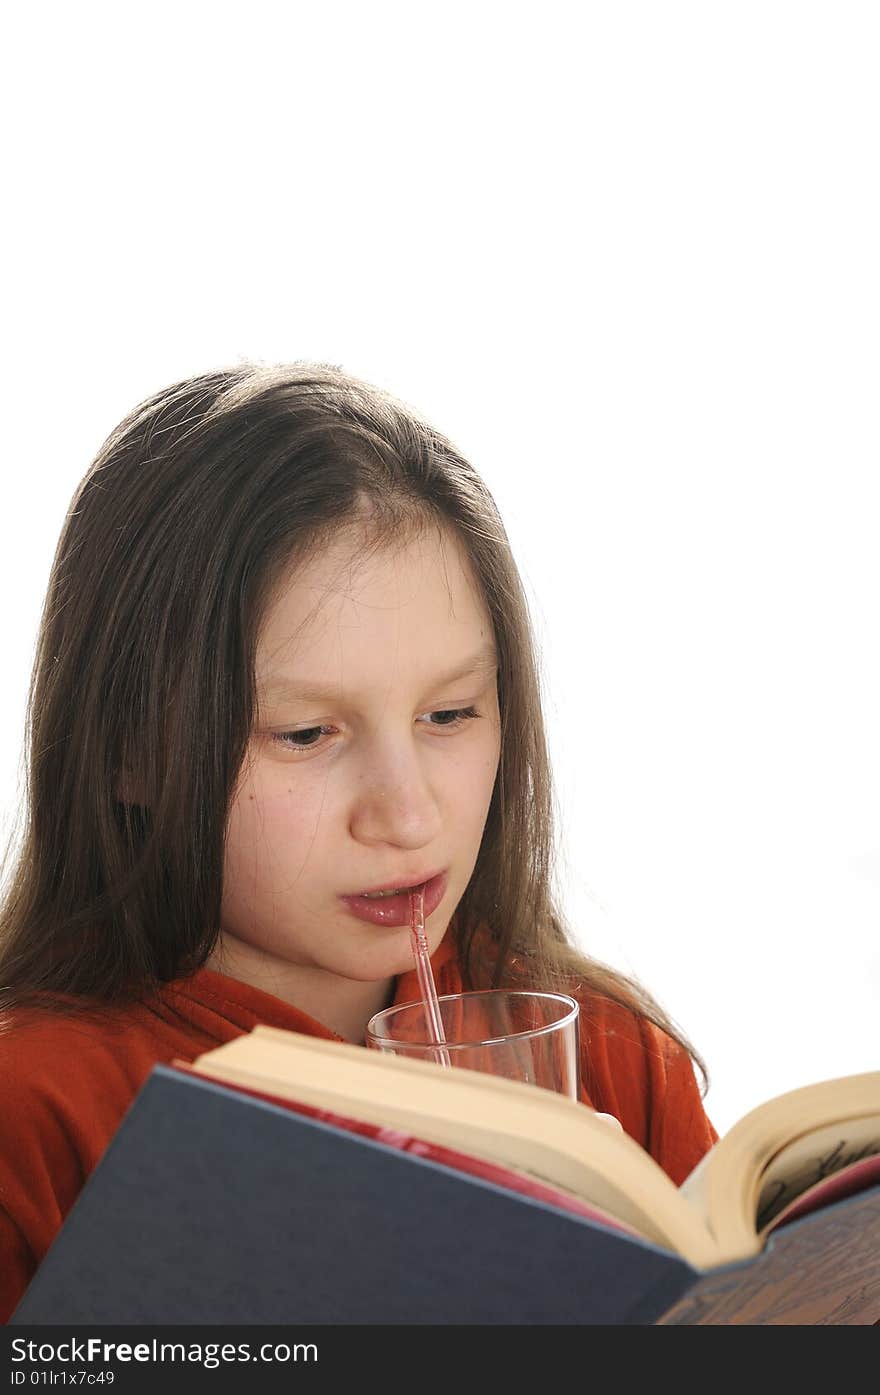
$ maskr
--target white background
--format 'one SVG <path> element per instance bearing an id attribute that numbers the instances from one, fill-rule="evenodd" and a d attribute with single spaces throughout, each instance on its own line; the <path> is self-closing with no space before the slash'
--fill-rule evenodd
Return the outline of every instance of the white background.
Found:
<path id="1" fill-rule="evenodd" d="M 880 868 L 880 702 L 878 505 L 880 17 L 874 3 L 684 3 L 190 4 L 33 6 L 6 21 L 2 80 L 5 154 L 2 526 L 3 646 L 0 808 L 7 830 L 15 808 L 25 689 L 50 558 L 72 492 L 106 433 L 138 399 L 181 376 L 243 359 L 325 359 L 382 384 L 422 409 L 473 459 L 496 496 L 526 582 L 540 639 L 560 815 L 560 887 L 584 948 L 644 980 L 702 1050 L 711 1069 L 709 1111 L 721 1131 L 767 1096 L 821 1077 L 878 1067 Z"/>

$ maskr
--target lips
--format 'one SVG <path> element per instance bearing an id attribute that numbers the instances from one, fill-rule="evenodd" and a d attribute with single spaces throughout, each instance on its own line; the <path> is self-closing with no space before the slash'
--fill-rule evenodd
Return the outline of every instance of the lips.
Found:
<path id="1" fill-rule="evenodd" d="M 345 895 L 340 898 L 354 916 L 369 923 L 393 927 L 410 925 L 410 895 L 411 885 L 393 882 L 384 886 L 369 889 L 373 891 L 384 891 L 400 887 L 398 894 L 371 900 L 363 893 Z M 426 920 L 436 909 L 444 897 L 448 881 L 448 873 L 442 872 L 428 878 L 423 882 L 416 882 L 414 886 L 424 885 L 424 915 Z"/>
<path id="2" fill-rule="evenodd" d="M 400 891 L 407 892 L 420 886 L 425 885 L 441 873 L 428 873 L 423 876 L 407 880 L 397 879 L 374 887 L 360 888 L 358 892 L 350 895 L 369 895 L 389 891 Z"/>

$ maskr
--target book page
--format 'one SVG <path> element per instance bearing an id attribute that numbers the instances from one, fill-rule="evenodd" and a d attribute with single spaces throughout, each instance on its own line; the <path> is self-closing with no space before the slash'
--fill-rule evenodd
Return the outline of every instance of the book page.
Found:
<path id="1" fill-rule="evenodd" d="M 781 1211 L 775 1212 L 771 1220 L 760 1232 L 763 1237 L 814 1211 L 880 1186 L 880 1154 L 875 1154 L 852 1163 L 809 1187 L 786 1205 Z"/>
<path id="2" fill-rule="evenodd" d="M 753 1255 L 761 1245 L 757 1223 L 760 1190 L 766 1179 L 783 1179 L 785 1164 L 777 1175 L 769 1171 L 775 1158 L 802 1139 L 808 1152 L 795 1155 L 814 1162 L 824 1155 L 822 1148 L 810 1154 L 808 1137 L 826 1129 L 844 1139 L 853 1136 L 853 1121 L 860 1117 L 874 1122 L 880 1113 L 880 1072 L 870 1072 L 818 1082 L 793 1090 L 760 1105 L 741 1118 L 705 1156 L 681 1185 L 681 1192 L 704 1216 L 725 1261 Z M 867 1135 L 873 1135 L 874 1123 L 868 1122 Z"/>
<path id="3" fill-rule="evenodd" d="M 832 1175 L 860 1160 L 880 1153 L 880 1111 L 876 1115 L 844 1121 L 803 1135 L 775 1154 L 761 1176 L 756 1215 L 756 1227 L 762 1231 L 801 1194 Z"/>

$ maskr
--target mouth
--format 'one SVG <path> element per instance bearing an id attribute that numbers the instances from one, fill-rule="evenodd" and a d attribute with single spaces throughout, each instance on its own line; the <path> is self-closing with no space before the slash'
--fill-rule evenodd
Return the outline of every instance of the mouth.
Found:
<path id="1" fill-rule="evenodd" d="M 442 871 L 425 877 L 414 883 L 396 882 L 356 893 L 344 895 L 340 898 L 354 916 L 371 923 L 389 926 L 401 926 L 410 924 L 410 892 L 424 886 L 424 915 L 426 920 L 436 909 L 444 897 L 448 880 L 448 872 Z"/>
<path id="2" fill-rule="evenodd" d="M 429 872 L 425 875 L 409 881 L 397 880 L 376 887 L 370 888 L 347 894 L 353 896 L 387 896 L 409 892 L 427 884 L 441 874 Z"/>

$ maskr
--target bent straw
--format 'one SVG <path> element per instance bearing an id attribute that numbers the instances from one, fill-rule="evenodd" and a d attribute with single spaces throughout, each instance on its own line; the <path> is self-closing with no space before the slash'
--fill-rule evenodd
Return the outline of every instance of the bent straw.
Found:
<path id="1" fill-rule="evenodd" d="M 439 1047 L 434 1058 L 446 1068 L 451 1066 L 449 1055 L 443 1045 L 446 1040 L 439 1008 L 439 1002 L 432 970 L 424 923 L 424 884 L 410 891 L 411 941 L 413 955 L 431 1041 Z"/>

